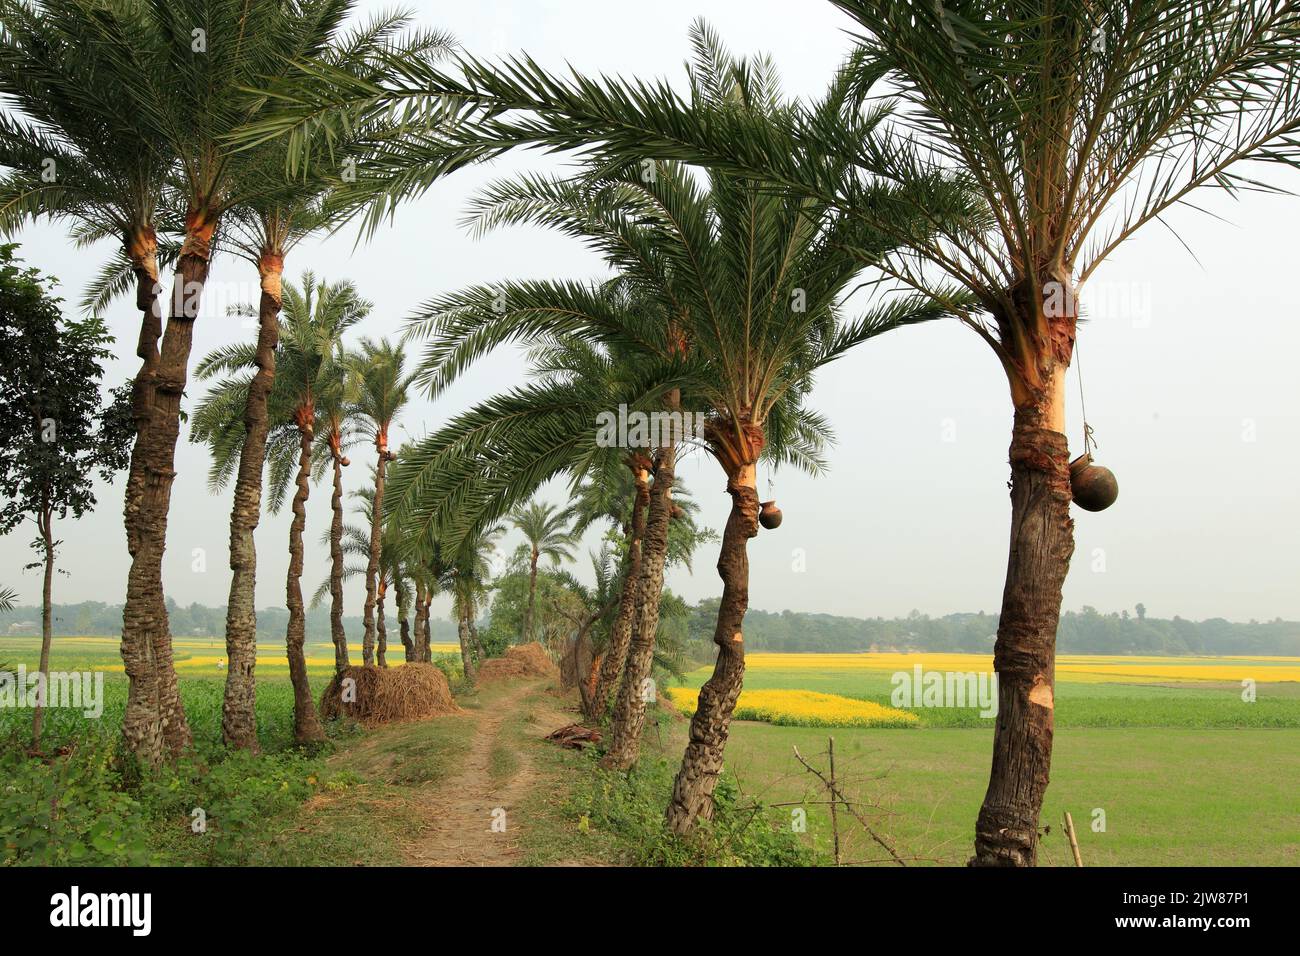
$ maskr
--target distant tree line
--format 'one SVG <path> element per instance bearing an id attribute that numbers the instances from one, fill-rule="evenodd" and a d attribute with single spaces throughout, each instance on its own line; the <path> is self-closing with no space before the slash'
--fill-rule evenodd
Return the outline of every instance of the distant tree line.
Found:
<path id="1" fill-rule="evenodd" d="M 752 651 L 843 653 L 875 651 L 907 651 L 991 653 L 998 622 L 997 614 L 957 613 L 934 618 L 915 611 L 903 618 L 860 618 L 792 611 L 770 612 L 751 610 L 745 620 L 745 642 Z M 1130 655 L 1231 655 L 1300 656 L 1300 621 L 1231 622 L 1218 617 L 1196 622 L 1181 617 L 1153 618 L 1140 603 L 1134 610 L 1103 614 L 1088 605 L 1078 612 L 1063 612 L 1058 633 L 1058 652 L 1069 654 Z M 680 609 L 670 616 L 682 665 L 711 659 L 717 598 L 704 600 L 691 607 L 673 597 Z M 120 634 L 122 606 L 95 602 L 53 606 L 54 635 L 112 636 Z M 221 637 L 227 609 L 196 604 L 181 606 L 168 599 L 168 609 L 174 637 Z M 526 580 L 508 585 L 504 599 L 484 621 L 485 637 L 494 643 L 508 643 L 504 635 L 517 633 L 526 600 Z M 10 634 L 33 637 L 40 634 L 40 607 L 19 605 L 0 615 L 0 639 Z M 284 607 L 258 610 L 258 639 L 282 639 L 288 615 Z M 330 641 L 329 609 L 323 607 L 307 611 L 307 638 L 313 641 Z M 455 622 L 430 618 L 433 642 L 457 642 Z M 343 621 L 349 634 L 361 633 L 362 619 L 352 616 Z M 561 624 L 544 619 L 544 628 Z"/>
<path id="2" fill-rule="evenodd" d="M 55 636 L 119 636 L 122 628 L 123 605 L 89 601 L 76 604 L 55 604 L 53 610 L 53 632 Z M 210 637 L 219 642 L 224 639 L 226 606 L 210 607 L 195 603 L 183 607 L 168 597 L 167 606 L 172 633 L 174 638 Z M 40 634 L 40 607 L 15 605 L 11 611 L 0 614 L 0 641 L 6 636 L 34 636 Z M 257 611 L 257 635 L 259 640 L 283 640 L 288 621 L 288 610 L 283 607 L 268 607 Z M 323 605 L 306 611 L 306 636 L 309 641 L 327 642 L 331 640 L 329 608 Z M 455 625 L 448 621 L 430 618 L 432 642 L 455 642 L 457 638 Z M 360 616 L 343 618 L 346 633 L 356 636 L 363 632 L 363 622 Z"/>
<path id="3" fill-rule="evenodd" d="M 957 613 L 934 618 L 915 611 L 903 618 L 858 618 L 790 611 L 772 612 L 750 610 L 745 620 L 745 642 L 752 651 L 795 652 L 827 652 L 908 651 L 992 653 L 999 616 L 985 613 Z M 1175 616 L 1170 619 L 1149 617 L 1141 603 L 1132 611 L 1103 614 L 1091 607 L 1062 614 L 1058 632 L 1058 653 L 1072 654 L 1123 655 L 1300 655 L 1300 622 L 1282 621 L 1235 623 L 1218 617 L 1198 622 Z M 711 657 L 713 625 L 716 615 L 716 598 L 700 602 L 692 611 L 689 624 L 690 655 Z"/>

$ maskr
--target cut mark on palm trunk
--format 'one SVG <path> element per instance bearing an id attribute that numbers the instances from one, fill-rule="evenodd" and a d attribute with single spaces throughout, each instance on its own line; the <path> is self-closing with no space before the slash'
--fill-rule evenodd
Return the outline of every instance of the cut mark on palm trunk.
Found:
<path id="1" fill-rule="evenodd" d="M 1041 676 L 1036 681 L 1029 694 L 1029 702 L 1048 709 L 1054 709 L 1054 699 L 1051 685 L 1045 681 Z"/>

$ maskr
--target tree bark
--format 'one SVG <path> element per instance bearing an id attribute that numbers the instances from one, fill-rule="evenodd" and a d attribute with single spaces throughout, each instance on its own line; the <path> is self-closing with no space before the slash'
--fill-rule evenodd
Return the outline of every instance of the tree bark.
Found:
<path id="1" fill-rule="evenodd" d="M 476 621 L 477 615 L 476 609 L 471 603 L 468 622 L 468 631 L 472 648 L 474 653 L 475 659 L 480 662 L 487 658 L 486 650 L 481 640 Z"/>
<path id="2" fill-rule="evenodd" d="M 535 547 L 531 550 L 530 561 L 529 593 L 524 626 L 523 642 L 532 642 L 534 638 L 534 615 L 537 572 L 539 553 Z"/>
<path id="3" fill-rule="evenodd" d="M 404 652 L 404 661 L 413 662 L 417 661 L 416 648 L 411 636 L 408 601 L 409 597 L 404 600 L 402 596 L 402 592 L 399 587 L 396 601 L 399 626 L 399 636 Z"/>
<path id="4" fill-rule="evenodd" d="M 689 832 L 699 820 L 711 820 L 714 808 L 713 793 L 723 766 L 723 752 L 728 738 L 730 721 L 743 684 L 744 664 L 743 621 L 748 605 L 749 566 L 746 542 L 757 534 L 759 505 L 753 465 L 747 465 L 729 479 L 727 489 L 733 504 L 723 535 L 717 569 L 724 585 L 713 639 L 718 648 L 713 674 L 700 690 L 697 708 L 690 725 L 688 745 L 675 780 L 665 822 L 671 831 L 680 835 Z"/>
<path id="5" fill-rule="evenodd" d="M 331 600 L 330 615 L 331 635 L 335 650 L 336 672 L 341 672 L 350 665 L 346 634 L 343 623 L 344 603 L 343 591 L 344 557 L 342 546 L 344 518 L 342 476 L 342 468 L 346 462 L 338 448 L 332 445 L 333 482 L 332 505 L 332 519 L 330 533 L 330 553 L 331 557 L 330 588 Z"/>
<path id="6" fill-rule="evenodd" d="M 637 605 L 636 598 L 641 577 L 642 543 L 646 520 L 646 508 L 649 498 L 649 473 L 640 460 L 633 463 L 636 487 L 631 523 L 628 533 L 628 553 L 618 612 L 610 631 L 610 636 L 601 661 L 599 673 L 589 698 L 584 696 L 584 716 L 591 721 L 604 718 L 611 689 L 616 686 L 623 669 L 632 637 L 633 621 Z"/>
<path id="7" fill-rule="evenodd" d="M 376 635 L 375 609 L 379 582 L 379 572 L 382 550 L 382 523 L 384 488 L 388 454 L 386 433 L 381 428 L 376 439 L 376 446 L 378 453 L 375 492 L 373 500 L 369 557 L 366 575 L 366 597 L 363 613 L 364 626 L 363 649 L 363 664 L 368 665 L 374 663 L 374 651 Z"/>
<path id="8" fill-rule="evenodd" d="M 1064 381 L 1066 364 L 1059 363 L 1048 378 L 1048 387 L 1016 408 L 1010 449 L 1012 517 L 1008 565 L 994 656 L 999 702 L 989 785 L 977 822 L 973 865 L 1036 866 L 1039 815 L 1048 781 L 1053 738 L 1055 642 L 1064 582 L 1074 548 L 1067 441 L 1064 430 Z"/>
<path id="9" fill-rule="evenodd" d="M 38 672 L 40 684 L 36 703 L 33 709 L 33 726 L 32 749 L 39 752 L 43 726 L 43 717 L 49 691 L 49 665 L 52 641 L 52 586 L 55 564 L 52 530 L 53 511 L 46 496 L 38 522 L 44 553 L 44 571 L 42 597 L 42 640 Z"/>
<path id="10" fill-rule="evenodd" d="M 413 641 L 414 645 L 414 660 L 418 662 L 426 662 L 427 627 L 427 619 L 425 605 L 426 594 L 424 584 L 417 579 L 415 586 L 415 609 Z"/>
<path id="11" fill-rule="evenodd" d="M 294 696 L 294 731 L 296 744 L 307 744 L 323 740 L 325 736 L 318 718 L 310 687 L 304 655 L 305 629 L 305 613 L 301 584 L 304 561 L 303 535 L 306 519 L 306 503 L 309 497 L 312 450 L 314 431 L 314 410 L 309 405 L 299 410 L 297 423 L 300 436 L 300 457 L 292 508 L 293 517 L 290 532 L 290 561 L 286 584 L 286 599 L 289 615 L 286 639 L 286 648 L 289 670 Z"/>
<path id="12" fill-rule="evenodd" d="M 593 653 L 586 674 L 579 674 L 579 690 L 584 716 L 597 711 L 596 703 L 596 687 L 603 658 L 601 654 Z"/>
<path id="13" fill-rule="evenodd" d="M 193 331 L 209 266 L 210 245 L 217 222 L 192 209 L 186 216 L 186 237 L 179 256 L 168 322 L 156 357 L 148 340 L 153 329 L 142 330 L 140 351 L 147 353 L 141 371 L 148 384 L 136 390 L 141 404 L 132 470 L 137 482 L 134 490 L 129 487 L 126 506 L 128 545 L 132 555 L 123 614 L 122 656 L 130 682 L 123 731 L 125 746 L 147 764 L 157 765 L 167 751 L 174 756 L 191 744 L 192 738 L 179 694 L 161 576 L 179 425 L 180 402 L 186 386 Z M 153 678 L 141 681 L 140 675 L 147 667 Z"/>
<path id="14" fill-rule="evenodd" d="M 426 595 L 423 607 L 424 628 L 423 631 L 423 653 L 422 660 L 426 663 L 431 663 L 432 659 L 431 645 L 432 639 L 432 630 L 430 620 L 430 607 L 433 599 L 432 595 Z"/>
<path id="15" fill-rule="evenodd" d="M 133 383 L 132 404 L 136 435 L 130 462 L 124 500 L 124 520 L 129 554 L 134 557 L 140 550 L 140 523 L 145 484 L 145 445 L 153 409 L 154 378 L 160 359 L 158 343 L 162 335 L 162 310 L 161 287 L 156 255 L 156 238 L 151 228 L 126 238 L 126 249 L 137 283 L 136 305 L 142 316 L 136 354 L 142 363 Z M 121 652 L 129 683 L 123 733 L 126 746 L 144 763 L 155 766 L 162 761 L 165 747 L 158 697 L 158 682 L 153 647 L 147 635 L 136 627 L 126 627 L 125 608 Z"/>
<path id="16" fill-rule="evenodd" d="M 471 612 L 467 602 L 457 596 L 455 600 L 458 622 L 458 635 L 462 659 L 462 664 L 466 682 L 472 685 L 476 679 L 476 674 L 472 655 L 470 651 L 470 629 L 469 620 Z"/>
<path id="17" fill-rule="evenodd" d="M 604 767 L 626 770 L 637 760 L 647 701 L 643 686 L 652 671 L 672 504 L 671 491 L 675 475 L 675 447 L 669 446 L 656 453 L 653 484 L 650 488 L 642 547 L 642 566 L 637 595 L 638 618 L 627 655 L 611 728 L 611 743 L 602 763 Z"/>
<path id="18" fill-rule="evenodd" d="M 255 361 L 257 370 L 249 386 L 244 415 L 244 438 L 240 454 L 230 521 L 230 546 L 229 565 L 232 571 L 226 620 L 227 671 L 222 712 L 222 738 L 229 747 L 258 750 L 255 711 L 256 617 L 255 605 L 256 553 L 254 533 L 260 518 L 266 445 L 269 428 L 268 401 L 274 382 L 283 266 L 283 257 L 265 251 L 258 264 L 261 292 L 259 307 L 259 329 Z"/>
<path id="19" fill-rule="evenodd" d="M 376 664 L 383 669 L 388 666 L 386 661 L 387 637 L 385 614 L 385 601 L 387 586 L 382 577 L 379 579 L 376 610 L 377 635 L 376 654 Z"/>

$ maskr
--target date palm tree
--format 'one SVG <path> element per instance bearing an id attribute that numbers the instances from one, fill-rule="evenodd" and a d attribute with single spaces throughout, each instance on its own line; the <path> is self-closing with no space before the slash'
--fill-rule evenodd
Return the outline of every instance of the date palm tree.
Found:
<path id="1" fill-rule="evenodd" d="M 80 0 L 47 0 L 41 4 L 8 0 L 0 4 L 0 95 L 17 110 L 0 115 L 0 165 L 10 170 L 0 179 L 0 233 L 9 234 L 39 216 L 69 223 L 75 242 L 81 247 L 109 237 L 122 244 L 100 277 L 121 292 L 134 285 L 142 325 L 137 348 L 142 364 L 133 389 L 137 420 L 151 402 L 152 377 L 158 363 L 157 342 L 162 333 L 159 268 L 177 251 L 158 233 L 165 186 L 176 157 L 167 138 L 145 112 L 131 108 L 121 89 L 139 80 L 135 70 L 125 71 L 99 41 L 99 29 Z M 158 763 L 166 749 L 160 712 L 164 695 L 169 703 L 172 739 L 180 744 L 187 736 L 184 714 L 174 693 L 175 677 L 169 645 L 156 647 L 135 641 L 122 644 L 125 668 L 132 686 L 127 715 L 128 744 L 146 763 Z M 136 510 L 127 508 L 128 544 L 135 549 Z M 127 486 L 137 489 L 142 478 L 136 460 Z M 105 304 L 90 294 L 83 304 L 90 312 Z"/>
<path id="2" fill-rule="evenodd" d="M 289 612 L 286 646 L 295 700 L 295 738 L 303 744 L 322 738 L 304 662 L 305 616 L 302 594 L 303 537 L 313 464 L 330 445 L 317 439 L 318 397 L 331 395 L 344 375 L 338 347 L 343 334 L 368 314 L 370 306 L 349 282 L 326 284 L 307 271 L 300 286 L 283 284 L 283 309 L 278 318 L 277 373 L 268 397 L 268 432 L 265 451 L 270 464 L 268 503 L 271 512 L 279 511 L 293 486 L 289 569 L 286 581 L 286 599 Z M 248 393 L 260 373 L 257 344 L 243 343 L 213 351 L 195 369 L 199 379 L 227 376 L 216 383 L 195 410 L 190 440 L 211 445 L 214 459 L 210 474 L 212 488 L 220 490 L 245 461 L 245 424 L 238 411 L 248 406 Z M 223 737 L 234 746 L 252 746 L 237 731 L 253 724 L 253 694 L 239 691 L 246 682 L 241 675 L 236 693 L 228 689 L 223 710 Z M 236 307 L 236 314 L 254 315 L 252 307 Z"/>
<path id="3" fill-rule="evenodd" d="M 161 571 L 180 422 L 180 401 L 186 387 L 189 357 L 218 227 L 223 217 L 248 199 L 248 166 L 259 161 L 252 152 L 240 152 L 224 138 L 253 116 L 263 101 L 248 90 L 261 80 L 293 69 L 291 58 L 311 55 L 320 38 L 312 33 L 318 11 L 331 5 L 324 0 L 297 3 L 280 0 L 179 0 L 175 3 L 133 2 L 83 5 L 98 30 L 97 44 L 117 63 L 117 75 L 132 78 L 113 94 L 123 97 L 122 108 L 139 112 L 164 134 L 163 142 L 178 159 L 172 180 L 185 221 L 166 326 L 159 342 L 148 343 L 145 365 L 151 367 L 137 422 L 137 438 L 127 492 L 128 541 L 132 556 L 123 615 L 123 658 L 136 659 L 151 652 L 156 660 L 171 655 Z M 159 719 L 171 752 L 186 746 L 190 737 L 174 681 L 162 674 L 168 681 L 159 691 Z M 124 732 L 130 744 L 154 718 L 137 712 L 129 698 Z"/>
<path id="4" fill-rule="evenodd" d="M 1012 513 L 1009 559 L 995 651 L 1000 705 L 989 785 L 976 828 L 974 865 L 1033 865 L 1036 861 L 1039 815 L 1048 780 L 1053 734 L 1055 645 L 1063 585 L 1073 550 L 1070 467 L 1064 412 L 1065 377 L 1075 347 L 1080 290 L 1108 256 L 1146 224 L 1158 221 L 1200 186 L 1217 186 L 1231 193 L 1269 188 L 1239 168 L 1244 160 L 1300 165 L 1300 7 L 1267 0 L 1126 0 L 1023 4 L 970 0 L 903 14 L 895 5 L 835 0 L 864 30 L 862 83 L 881 75 L 908 106 L 908 121 L 919 133 L 871 158 L 872 165 L 894 179 L 916 181 L 949 171 L 971 182 L 988 210 L 959 231 L 909 245 L 910 261 L 898 256 L 887 268 L 917 289 L 955 282 L 980 304 L 961 316 L 991 347 L 1007 375 L 1015 415 L 1010 448 Z M 841 199 L 858 206 L 857 179 L 844 178 Z M 934 267 L 928 277 L 908 264 L 919 259 Z"/>
<path id="5" fill-rule="evenodd" d="M 619 462 L 609 457 L 603 470 L 583 481 L 574 492 L 567 510 L 572 519 L 575 539 L 595 524 L 609 523 L 608 535 L 618 535 L 622 560 L 612 584 L 619 589 L 616 612 L 603 642 L 596 650 L 594 664 L 596 672 L 589 686 L 582 686 L 581 702 L 585 718 L 592 720 L 605 718 L 610 692 L 618 686 L 631 640 L 639 593 L 641 553 L 649 494 L 649 458 L 635 452 Z M 691 570 L 691 556 L 700 545 L 717 539 L 713 531 L 695 524 L 699 509 L 679 477 L 672 488 L 673 505 L 668 533 L 666 566 L 680 564 Z M 599 635 L 601 629 L 587 632 Z"/>
<path id="6" fill-rule="evenodd" d="M 385 611 L 387 594 L 391 588 L 395 594 L 403 644 L 407 651 L 407 660 L 413 660 L 410 650 L 415 646 L 410 640 L 408 610 L 413 597 L 411 586 L 415 581 L 427 581 L 426 577 L 410 567 L 411 552 L 406 548 L 398 526 L 386 521 L 382 526 L 381 560 L 376 575 L 376 633 L 375 664 L 386 668 L 387 633 Z M 351 494 L 360 504 L 361 524 L 344 523 L 339 546 L 344 556 L 362 560 L 357 563 L 345 565 L 341 573 L 341 580 L 367 575 L 371 550 L 371 531 L 374 521 L 374 491 L 372 470 L 372 486 L 354 490 Z M 335 575 L 331 572 L 318 588 L 312 600 L 312 607 L 316 606 L 332 588 Z"/>
<path id="7" fill-rule="evenodd" d="M 143 318 L 137 351 L 142 363 L 135 384 L 136 447 L 127 483 L 125 521 L 132 562 L 124 611 L 122 654 L 130 683 L 123 730 L 129 750 L 151 765 L 186 746 L 191 737 L 177 688 L 161 576 L 179 413 L 192 337 L 219 223 L 266 181 L 245 174 L 267 151 L 245 151 L 227 137 L 266 104 L 252 87 L 298 71 L 301 63 L 313 60 L 365 82 L 384 67 L 375 54 L 438 58 L 451 47 L 448 35 L 426 31 L 399 43 L 392 36 L 405 17 L 384 15 L 344 36 L 338 29 L 354 8 L 350 0 L 6 0 L 0 8 L 0 94 L 12 97 L 30 121 L 4 117 L 0 164 L 13 168 L 0 185 L 0 229 L 40 214 L 72 221 L 79 244 L 110 236 L 123 243 L 121 253 L 101 272 L 86 306 L 99 306 L 134 283 Z M 176 265 L 176 279 L 164 333 L 158 265 Z M 174 211 L 176 242 L 159 234 L 165 198 Z M 360 132 L 371 143 L 384 141 L 385 132 L 364 124 L 349 131 L 348 143 Z M 328 132 L 331 163 L 348 154 Z M 294 145 L 314 149 L 320 138 L 307 136 Z"/>
<path id="8" fill-rule="evenodd" d="M 791 201 L 762 182 L 709 167 L 706 188 L 681 163 L 638 163 L 599 171 L 580 183 L 528 176 L 494 187 L 477 205 L 480 222 L 533 222 L 556 227 L 597 247 L 617 270 L 627 308 L 603 289 L 560 283 L 519 283 L 458 293 L 425 307 L 436 340 L 426 354 L 426 377 L 442 382 L 499 342 L 573 335 L 639 353 L 638 367 L 662 370 L 660 392 L 670 413 L 698 409 L 708 422 L 697 439 L 722 466 L 732 504 L 717 565 L 724 589 L 714 637 L 719 649 L 714 675 L 704 686 L 668 814 L 669 826 L 682 833 L 709 816 L 731 716 L 744 676 L 742 624 L 748 601 L 747 541 L 757 533 L 756 466 L 761 457 L 818 471 L 828 425 L 802 403 L 818 368 L 885 330 L 943 315 L 943 308 L 920 296 L 884 302 L 854 322 L 844 322 L 836 301 L 862 265 L 859 255 L 891 249 L 888 239 L 812 199 Z M 616 703 L 607 766 L 626 767 L 636 759 L 646 700 L 642 690 L 652 665 L 677 447 L 685 436 L 676 435 L 655 449 L 646 530 L 641 611 Z M 781 115 L 794 109 L 780 98 L 774 67 L 766 60 L 736 61 L 711 32 L 700 26 L 693 35 L 696 53 L 691 72 L 693 100 L 745 114 Z M 820 109 L 834 113 L 849 93 L 840 87 Z"/>
<path id="9" fill-rule="evenodd" d="M 246 191 L 252 198 L 227 214 L 225 237 L 228 248 L 257 267 L 261 290 L 256 360 L 257 371 L 247 392 L 243 435 L 230 522 L 230 565 L 232 570 L 226 624 L 227 664 L 226 693 L 233 703 L 223 708 L 223 721 L 239 722 L 223 726 L 223 739 L 232 746 L 256 747 L 254 714 L 256 643 L 255 583 L 256 555 L 254 534 L 261 511 L 262 477 L 268 429 L 267 404 L 274 380 L 283 269 L 288 252 L 312 234 L 339 224 L 348 210 L 330 204 L 330 192 L 341 180 L 341 175 L 315 166 L 312 175 L 286 177 L 288 153 L 283 142 L 269 142 L 257 147 L 242 165 L 253 182 Z M 410 18 L 404 14 L 387 14 L 345 34 L 340 29 L 340 18 L 348 14 L 349 4 L 333 4 L 314 20 L 319 35 L 310 39 L 317 58 L 361 75 L 372 72 L 370 61 L 376 51 L 400 45 L 399 32 Z M 335 465 L 336 495 L 341 495 L 341 404 L 322 395 L 321 419 L 331 430 L 327 446 Z M 341 624 L 342 588 L 331 603 L 331 631 L 336 650 L 336 666 L 346 666 L 347 650 Z M 320 133 L 318 147 L 341 153 L 341 167 L 364 162 L 364 151 L 357 148 L 355 135 L 348 143 L 326 143 Z M 409 54 L 428 54 L 431 40 L 420 35 L 403 47 Z M 341 564 L 341 557 L 331 552 L 334 564 Z M 342 504 L 335 502 L 336 522 Z"/>
<path id="10" fill-rule="evenodd" d="M 405 358 L 402 347 L 386 341 L 363 339 L 349 361 L 349 372 L 353 380 L 355 407 L 362 432 L 373 442 L 376 452 L 373 507 L 371 512 L 369 556 L 366 577 L 366 593 L 364 615 L 363 664 L 373 664 L 376 634 L 375 610 L 379 595 L 379 573 L 383 548 L 384 501 L 387 467 L 396 457 L 389 447 L 390 428 L 409 400 L 411 378 L 403 370 Z"/>
<path id="11" fill-rule="evenodd" d="M 481 657 L 482 651 L 477 641 L 476 623 L 487 594 L 492 557 L 497 548 L 497 542 L 506 530 L 504 525 L 497 524 L 466 538 L 455 552 L 451 552 L 444 573 L 444 586 L 452 595 L 464 671 L 467 682 L 473 683 L 475 679 L 474 660 L 476 653 Z"/>
<path id="12" fill-rule="evenodd" d="M 1300 14 L 1293 3 L 1270 0 L 1036 0 L 945 0 L 933 4 L 831 0 L 858 23 L 858 46 L 844 74 L 856 94 L 837 115 L 801 110 L 775 123 L 723 109 L 688 108 L 665 84 L 552 76 L 525 57 L 503 65 L 464 61 L 462 76 L 418 69 L 379 89 L 337 85 L 328 94 L 290 95 L 267 125 L 291 131 L 310 119 L 335 124 L 427 104 L 407 117 L 427 124 L 429 111 L 460 120 L 455 134 L 404 155 L 404 181 L 418 181 L 521 144 L 599 150 L 607 160 L 661 156 L 711 164 L 778 183 L 800 195 L 819 199 L 895 239 L 900 251 L 881 264 L 886 273 L 940 298 L 989 345 L 1007 376 L 1013 406 L 1011 546 L 994 662 L 1000 679 L 1000 711 L 989 788 L 976 830 L 975 863 L 1033 865 L 1051 756 L 1055 644 L 1061 589 L 1074 545 L 1061 386 L 1074 352 L 1079 292 L 1106 257 L 1146 224 L 1158 221 L 1202 187 L 1218 187 L 1233 195 L 1270 188 L 1241 170 L 1243 161 L 1295 166 L 1300 158 L 1300 59 L 1295 56 Z M 904 101 L 899 136 L 880 124 L 890 104 L 865 97 L 881 79 Z M 398 176 L 366 187 L 387 203 L 409 188 Z M 899 228 L 921 212 L 930 229 Z"/>
<path id="13" fill-rule="evenodd" d="M 536 591 L 537 573 L 539 561 L 544 559 L 557 568 L 564 562 L 573 560 L 574 539 L 568 528 L 569 520 L 563 509 L 545 502 L 532 501 L 513 512 L 508 518 L 514 529 L 522 533 L 529 550 L 529 590 L 522 639 L 526 642 L 535 640 L 533 623 Z"/>
<path id="14" fill-rule="evenodd" d="M 329 579 L 331 639 L 334 645 L 336 672 L 350 666 L 346 634 L 343 623 L 344 601 L 343 587 L 344 571 L 344 552 L 342 546 L 344 522 L 343 487 L 343 468 L 351 464 L 347 451 L 361 440 L 361 420 L 355 405 L 355 382 L 352 376 L 343 373 L 334 381 L 325 384 L 317 398 L 317 422 L 322 431 L 325 455 L 319 457 L 314 476 L 319 481 L 326 466 L 332 473 L 331 523 L 327 538 L 332 563 Z M 347 370 L 349 363 L 343 346 L 339 344 L 331 361 L 335 368 Z"/>

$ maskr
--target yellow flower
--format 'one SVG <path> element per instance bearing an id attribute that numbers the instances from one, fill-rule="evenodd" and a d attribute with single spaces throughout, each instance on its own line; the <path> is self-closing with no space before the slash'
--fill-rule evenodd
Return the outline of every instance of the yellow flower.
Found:
<path id="1" fill-rule="evenodd" d="M 912 727 L 920 724 L 917 715 L 871 702 L 831 694 L 795 689 L 758 689 L 742 691 L 733 715 L 735 719 L 761 721 L 779 725 L 821 727 Z M 698 691 L 687 688 L 669 688 L 669 698 L 683 713 L 693 714 L 698 704 Z"/>

